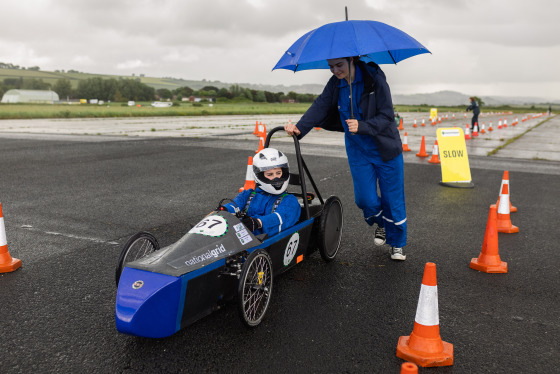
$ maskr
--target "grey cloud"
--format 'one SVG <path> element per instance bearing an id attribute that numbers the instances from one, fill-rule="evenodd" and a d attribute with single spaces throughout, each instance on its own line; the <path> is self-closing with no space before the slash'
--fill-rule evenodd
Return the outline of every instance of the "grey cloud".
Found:
<path id="1" fill-rule="evenodd" d="M 560 52 L 556 20 L 559 8 L 555 0 L 511 1 L 487 0 L 425 0 L 349 0 L 344 3 L 334 3 L 321 0 L 285 0 L 281 2 L 266 0 L 241 1 L 221 0 L 101 0 L 91 1 L 63 0 L 37 1 L 27 0 L 13 3 L 3 9 L 3 27 L 14 32 L 0 34 L 0 60 L 26 66 L 40 65 L 45 70 L 68 69 L 113 74 L 143 73 L 147 75 L 217 80 L 228 82 L 268 83 L 277 84 L 324 83 L 329 75 L 328 71 L 295 73 L 270 71 L 284 51 L 302 34 L 325 23 L 344 20 L 344 5 L 348 5 L 350 19 L 372 19 L 395 26 L 410 34 L 432 51 L 433 55 L 419 56 L 384 69 L 396 88 L 453 85 L 456 90 L 474 85 L 488 86 L 495 82 L 514 87 L 517 81 L 522 88 L 535 81 L 535 91 L 539 91 L 547 80 L 558 80 L 556 67 Z M 559 97 L 555 91 L 549 88 L 549 95 Z"/>

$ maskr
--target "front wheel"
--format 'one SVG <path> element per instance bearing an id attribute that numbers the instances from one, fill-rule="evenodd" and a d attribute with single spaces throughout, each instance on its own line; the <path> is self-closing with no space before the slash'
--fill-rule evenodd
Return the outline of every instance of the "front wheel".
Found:
<path id="1" fill-rule="evenodd" d="M 126 264 L 144 257 L 160 249 L 157 239 L 151 234 L 147 232 L 138 232 L 129 239 L 124 246 L 119 257 L 115 275 L 116 285 L 118 286 L 121 274 Z"/>
<path id="2" fill-rule="evenodd" d="M 325 202 L 321 214 L 319 226 L 319 231 L 318 246 L 321 257 L 327 262 L 332 261 L 336 256 L 340 247 L 344 220 L 342 204 L 339 198 L 335 196 L 330 196 Z"/>
<path id="3" fill-rule="evenodd" d="M 249 327 L 254 327 L 261 323 L 267 310 L 272 293 L 273 279 L 272 261 L 269 255 L 266 251 L 261 249 L 255 251 L 249 255 L 243 266 L 241 277 L 239 281 L 237 297 L 237 304 L 241 319 L 244 324 Z"/>

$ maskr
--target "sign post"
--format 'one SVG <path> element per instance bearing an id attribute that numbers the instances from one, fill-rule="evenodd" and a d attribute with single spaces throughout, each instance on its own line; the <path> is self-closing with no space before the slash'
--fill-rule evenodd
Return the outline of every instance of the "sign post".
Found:
<path id="1" fill-rule="evenodd" d="M 437 137 L 441 162 L 442 180 L 440 183 L 445 186 L 463 188 L 474 188 L 472 181 L 463 131 L 461 128 L 439 128 L 437 131 Z"/>

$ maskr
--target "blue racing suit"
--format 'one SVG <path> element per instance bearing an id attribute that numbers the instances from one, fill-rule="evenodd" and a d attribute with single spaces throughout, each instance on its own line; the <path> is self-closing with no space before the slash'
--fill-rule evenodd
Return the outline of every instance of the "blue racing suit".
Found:
<path id="1" fill-rule="evenodd" d="M 405 202 L 402 145 L 394 119 L 394 114 L 390 91 L 383 72 L 376 64 L 358 61 L 354 81 L 352 85 L 353 113 L 358 122 L 358 132 L 354 136 L 349 131 L 345 120 L 350 118 L 349 86 L 346 80 L 340 80 L 333 76 L 326 85 L 324 90 L 296 125 L 300 132 L 300 139 L 314 127 L 318 126 L 331 131 L 344 131 L 346 150 L 354 185 L 355 204 L 363 211 L 364 218 L 369 225 L 377 224 L 385 228 L 387 244 L 400 248 L 406 245 L 407 235 L 407 222 Z M 379 184 L 380 197 L 377 192 L 377 184 Z"/>
<path id="2" fill-rule="evenodd" d="M 278 233 L 296 224 L 299 219 L 301 212 L 301 207 L 297 198 L 293 195 L 286 193 L 282 195 L 273 195 L 266 192 L 257 187 L 256 190 L 251 189 L 241 192 L 233 199 L 234 203 L 230 203 L 223 206 L 231 213 L 235 213 L 236 207 L 243 212 L 251 195 L 253 196 L 249 204 L 246 214 L 253 218 L 260 219 L 262 223 L 262 228 L 252 232 L 256 235 L 267 233 L 269 237 Z M 277 204 L 276 210 L 273 208 Z"/>

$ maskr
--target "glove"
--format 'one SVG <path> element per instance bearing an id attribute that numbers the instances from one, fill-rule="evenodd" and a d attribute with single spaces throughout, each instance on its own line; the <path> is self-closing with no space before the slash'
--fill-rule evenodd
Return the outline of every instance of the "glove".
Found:
<path id="1" fill-rule="evenodd" d="M 253 218 L 249 216 L 247 216 L 240 221 L 252 232 L 262 227 L 260 220 Z"/>

